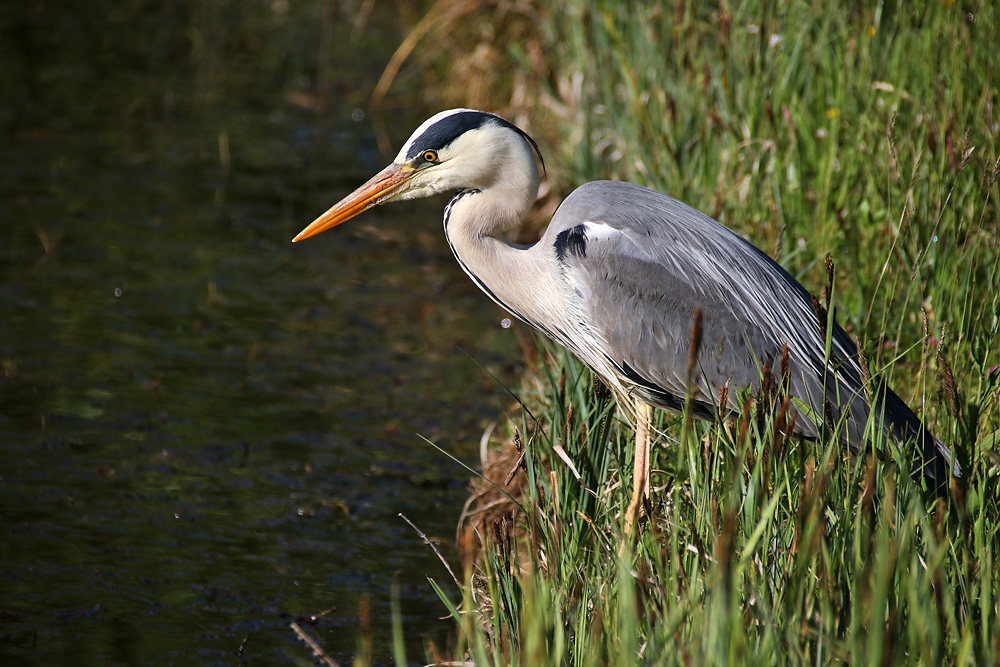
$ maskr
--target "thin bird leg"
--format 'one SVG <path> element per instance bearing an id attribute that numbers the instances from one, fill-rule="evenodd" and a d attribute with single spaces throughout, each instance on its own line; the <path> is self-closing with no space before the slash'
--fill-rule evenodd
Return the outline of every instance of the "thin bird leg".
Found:
<path id="1" fill-rule="evenodd" d="M 650 494 L 650 468 L 652 420 L 652 406 L 636 399 L 636 439 L 633 475 L 633 493 L 626 512 L 626 535 L 633 535 L 638 521 L 643 502 Z"/>

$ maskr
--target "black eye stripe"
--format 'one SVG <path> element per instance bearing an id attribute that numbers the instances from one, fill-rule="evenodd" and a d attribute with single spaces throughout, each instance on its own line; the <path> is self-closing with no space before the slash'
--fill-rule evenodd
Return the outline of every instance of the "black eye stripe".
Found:
<path id="1" fill-rule="evenodd" d="M 438 149 L 443 148 L 469 130 L 477 128 L 493 116 L 477 111 L 464 111 L 446 117 L 431 126 L 418 138 L 412 142 L 407 158 L 411 159 L 430 149 Z"/>
<path id="2" fill-rule="evenodd" d="M 422 156 L 426 151 L 444 148 L 467 131 L 478 128 L 488 122 L 493 122 L 509 129 L 521 135 L 530 145 L 538 157 L 544 171 L 544 161 L 536 143 L 528 134 L 508 121 L 496 115 L 478 111 L 464 110 L 445 117 L 428 128 L 418 137 L 411 141 L 406 156 L 406 160 L 411 160 L 418 156 Z"/>

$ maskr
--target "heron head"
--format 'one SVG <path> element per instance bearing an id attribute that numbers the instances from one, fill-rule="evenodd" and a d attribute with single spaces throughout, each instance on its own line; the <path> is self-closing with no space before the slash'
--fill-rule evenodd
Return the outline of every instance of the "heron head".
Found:
<path id="1" fill-rule="evenodd" d="M 305 228 L 292 241 L 299 241 L 338 225 L 377 205 L 390 201 L 415 199 L 460 189 L 509 189 L 513 192 L 527 193 L 529 207 L 537 191 L 538 175 L 535 154 L 541 160 L 537 145 L 531 137 L 508 121 L 489 113 L 466 109 L 442 111 L 424 122 L 408 139 L 392 163 Z"/>

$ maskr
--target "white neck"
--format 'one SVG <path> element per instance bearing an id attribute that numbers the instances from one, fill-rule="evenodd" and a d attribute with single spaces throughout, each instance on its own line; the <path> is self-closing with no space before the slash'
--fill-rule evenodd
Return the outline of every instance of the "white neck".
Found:
<path id="1" fill-rule="evenodd" d="M 460 265 L 479 287 L 505 310 L 539 330 L 568 349 L 592 368 L 603 370 L 602 377 L 615 378 L 607 359 L 594 351 L 601 349 L 594 332 L 583 323 L 589 318 L 581 310 L 581 301 L 563 277 L 563 270 L 553 252 L 550 243 L 538 243 L 528 246 L 515 244 L 502 237 L 498 230 L 516 228 L 521 222 L 498 218 L 504 208 L 500 192 L 464 190 L 451 199 L 445 213 L 445 235 Z M 627 389 L 614 382 L 611 388 L 623 397 Z M 483 230 L 492 230 L 494 234 L 483 234 Z"/>
<path id="2" fill-rule="evenodd" d="M 488 188 L 484 190 L 463 190 L 450 201 L 445 212 L 445 235 L 459 263 L 469 276 L 496 302 L 516 316 L 539 328 L 543 322 L 552 322 L 561 305 L 537 300 L 537 293 L 545 286 L 550 287 L 543 293 L 552 294 L 560 293 L 559 285 L 549 284 L 555 274 L 549 264 L 554 261 L 544 256 L 542 248 L 538 245 L 524 246 L 510 242 L 501 233 L 518 228 L 530 203 L 512 206 L 513 194 L 500 188 Z M 525 284 L 533 286 L 532 290 L 524 289 Z"/>

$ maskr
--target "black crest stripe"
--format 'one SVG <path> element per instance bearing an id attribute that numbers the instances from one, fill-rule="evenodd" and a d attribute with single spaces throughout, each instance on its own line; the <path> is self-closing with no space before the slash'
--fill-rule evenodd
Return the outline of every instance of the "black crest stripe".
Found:
<path id="1" fill-rule="evenodd" d="M 442 119 L 431 126 L 412 142 L 406 157 L 412 159 L 425 150 L 440 150 L 466 132 L 481 127 L 491 116 L 481 112 L 467 111 L 453 114 Z"/>
<path id="2" fill-rule="evenodd" d="M 477 129 L 489 122 L 493 122 L 516 132 L 526 139 L 534 150 L 542 165 L 543 171 L 545 168 L 544 161 L 536 143 L 528 134 L 508 121 L 498 116 L 484 112 L 470 110 L 456 113 L 446 117 L 435 123 L 412 142 L 406 155 L 407 160 L 413 159 L 425 150 L 441 150 L 463 134 L 473 129 Z"/>

